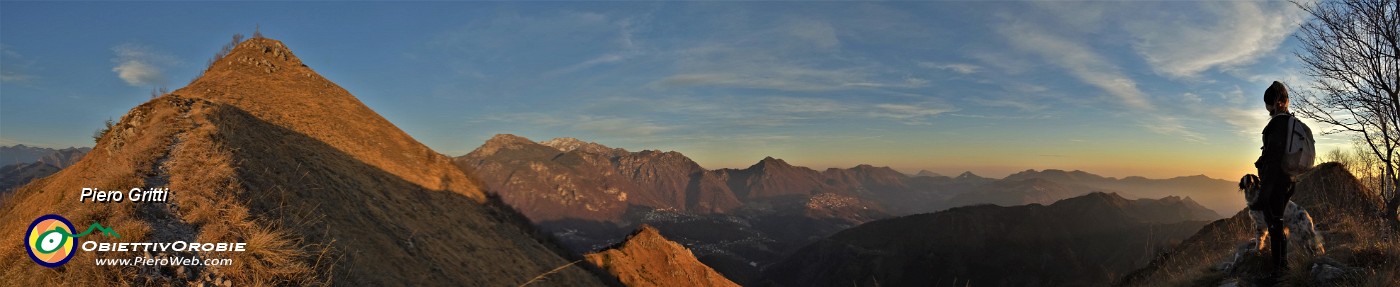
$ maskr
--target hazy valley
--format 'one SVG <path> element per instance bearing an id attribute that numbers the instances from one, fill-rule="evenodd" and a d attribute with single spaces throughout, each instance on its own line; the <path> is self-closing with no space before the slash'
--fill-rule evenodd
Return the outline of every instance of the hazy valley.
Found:
<path id="1" fill-rule="evenodd" d="M 1197 176 L 1156 180 L 1135 177 L 1120 179 L 1102 177 L 1081 171 L 1029 170 L 1000 179 L 984 178 L 968 172 L 952 178 L 938 175 L 908 175 L 889 168 L 861 165 L 846 169 L 830 168 L 821 172 L 768 157 L 745 169 L 705 169 L 680 153 L 647 150 L 634 152 L 571 138 L 560 138 L 538 142 L 512 135 L 497 135 L 474 151 L 454 160 L 459 166 L 477 176 L 492 191 L 574 252 L 588 252 L 617 242 L 640 224 L 653 225 L 669 238 L 689 247 L 702 261 L 739 283 L 758 284 L 762 272 L 798 249 L 843 230 L 880 219 L 940 211 L 955 207 L 986 204 L 1003 206 L 1046 205 L 1095 192 L 1112 192 L 1150 199 L 1161 204 L 1124 206 L 1131 212 L 1154 212 L 1175 215 L 1166 219 L 1144 221 L 1142 228 L 1162 228 L 1151 224 L 1174 225 L 1135 260 L 1125 260 L 1113 266 L 1120 273 L 1145 262 L 1155 252 L 1168 247 L 1171 240 L 1184 238 L 1205 222 L 1223 217 L 1195 201 L 1192 196 L 1216 199 L 1241 197 L 1230 182 Z M 1078 219 L 1052 217 L 1043 220 L 1078 226 Z M 1011 215 L 1000 223 L 1019 225 Z M 1124 231 L 1123 238 L 1147 236 Z M 928 226 L 928 232 L 939 233 L 936 227 Z"/>

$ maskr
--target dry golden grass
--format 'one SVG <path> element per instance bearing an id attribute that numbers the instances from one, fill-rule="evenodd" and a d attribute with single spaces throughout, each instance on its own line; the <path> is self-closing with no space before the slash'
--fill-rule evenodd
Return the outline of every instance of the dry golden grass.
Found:
<path id="1" fill-rule="evenodd" d="M 100 148 L 94 150 L 81 161 L 49 177 L 32 182 L 16 191 L 14 196 L 0 205 L 0 227 L 4 230 L 23 230 L 35 218 L 43 214 L 57 213 L 67 218 L 78 228 L 97 222 L 116 230 L 122 235 L 121 241 L 142 241 L 150 230 L 149 226 L 137 217 L 135 204 L 112 204 L 78 203 L 78 194 L 82 187 L 94 187 L 107 190 L 142 186 L 146 174 L 153 173 L 152 164 L 167 151 L 172 136 L 178 130 L 178 126 L 157 123 L 173 119 L 176 114 L 169 111 L 167 102 L 152 101 L 135 108 L 97 142 Z M 22 243 L 0 247 L 0 282 L 11 282 L 26 286 L 36 286 L 62 282 L 86 285 L 132 285 L 138 273 L 132 268 L 96 266 L 92 263 L 96 257 L 91 252 L 77 252 L 68 265 L 52 269 L 40 267 L 30 261 Z M 23 242 L 24 232 L 3 232 L 5 242 Z M 122 253 L 110 252 L 103 256 L 131 258 L 137 255 L 133 252 Z M 98 234 L 83 240 L 113 241 Z"/>
<path id="2" fill-rule="evenodd" d="M 1326 255 L 1309 254 L 1290 247 L 1289 260 L 1290 272 L 1284 275 L 1280 283 L 1289 286 L 1393 286 L 1400 277 L 1400 234 L 1391 222 L 1379 217 L 1379 201 L 1342 166 L 1334 163 L 1322 164 L 1301 178 L 1292 201 L 1307 209 L 1320 230 L 1326 230 L 1323 236 Z M 1242 279 L 1247 286 L 1267 276 L 1272 265 L 1265 249 L 1263 255 L 1248 256 L 1235 273 L 1227 273 L 1213 269 L 1217 265 L 1230 259 L 1236 246 L 1249 240 L 1254 235 L 1253 224 L 1243 210 L 1235 216 L 1212 223 L 1170 252 L 1155 260 L 1146 268 L 1124 279 L 1123 285 L 1136 286 L 1219 286 L 1223 281 Z M 1357 270 L 1336 281 L 1323 283 L 1315 280 L 1311 266 L 1325 260 L 1334 260 Z"/>
<path id="3" fill-rule="evenodd" d="M 279 41 L 257 38 L 239 44 L 190 85 L 134 108 L 98 140 L 96 148 L 75 165 L 25 186 L 0 205 L 0 230 L 21 230 L 42 213 L 59 213 L 81 226 L 97 221 L 122 233 L 121 242 L 144 242 L 160 235 L 204 242 L 246 242 L 248 252 L 203 252 L 202 258 L 230 258 L 234 265 L 185 269 L 94 266 L 94 258 L 131 258 L 141 254 L 80 252 L 66 265 L 52 270 L 30 263 L 22 245 L 0 245 L 0 282 L 21 285 L 176 285 L 222 283 L 236 286 L 305 285 L 516 285 L 567 262 L 551 245 L 541 244 L 519 215 L 487 199 L 475 181 L 444 157 L 412 139 L 343 90 L 305 67 Z M 152 208 L 143 203 L 97 204 L 76 202 L 82 186 L 111 190 L 164 184 L 170 188 L 170 208 Z M 543 285 L 599 285 L 597 278 L 575 266 L 552 275 Z M 22 242 L 22 232 L 0 233 L 7 242 Z M 158 223 L 189 228 L 153 228 Z"/>
<path id="4" fill-rule="evenodd" d="M 607 271 L 627 286 L 739 286 L 711 268 L 698 261 L 691 251 L 679 244 L 665 238 L 653 227 L 643 224 L 639 229 L 620 243 L 610 248 L 586 255 L 585 260 L 591 264 Z"/>

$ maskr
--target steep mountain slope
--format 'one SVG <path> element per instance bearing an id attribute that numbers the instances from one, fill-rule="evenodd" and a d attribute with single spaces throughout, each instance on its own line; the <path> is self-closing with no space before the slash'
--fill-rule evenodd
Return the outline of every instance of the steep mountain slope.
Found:
<path id="1" fill-rule="evenodd" d="M 688 249 L 662 236 L 654 227 L 642 225 L 638 230 L 614 247 L 585 255 L 588 262 L 611 273 L 627 286 L 738 286 L 699 261 Z"/>
<path id="2" fill-rule="evenodd" d="M 1157 205 L 1175 205 L 1154 200 L 1127 200 L 1115 194 L 1093 193 L 1063 200 L 1047 206 L 1037 204 L 1009 207 L 985 205 L 956 208 L 940 212 L 873 221 L 838 233 L 803 248 L 764 271 L 769 283 L 788 286 L 981 286 L 1030 286 L 1103 285 L 1148 262 L 1153 255 L 1192 233 L 1206 222 L 1184 210 L 1164 210 Z"/>
<path id="3" fill-rule="evenodd" d="M 499 192 L 505 202 L 515 207 L 536 222 L 572 219 L 599 221 L 620 221 L 630 205 L 658 209 L 670 209 L 703 213 L 720 212 L 737 207 L 740 203 L 722 183 L 690 159 L 676 152 L 643 151 L 634 153 L 568 138 L 536 143 L 522 137 L 504 134 L 495 136 L 473 152 L 455 159 L 456 165 L 479 176 L 489 189 Z"/>
<path id="4" fill-rule="evenodd" d="M 823 183 L 825 181 L 820 173 L 809 168 L 790 165 L 785 161 L 771 157 L 766 157 L 757 163 L 745 169 L 726 169 L 718 170 L 721 179 L 727 181 L 731 190 L 735 192 L 736 197 L 748 200 L 768 199 L 787 196 L 796 196 L 800 197 L 809 196 L 832 188 Z"/>
<path id="5" fill-rule="evenodd" d="M 0 281 L 29 285 L 62 282 L 78 285 L 180 285 L 212 282 L 239 285 L 304 285 L 331 282 L 344 285 L 516 285 L 568 263 L 557 250 L 539 241 L 523 218 L 482 191 L 477 183 L 441 155 L 414 140 L 338 86 L 313 72 L 279 41 L 255 37 L 238 44 L 190 85 L 131 109 L 118 124 L 103 134 L 92 152 L 70 168 L 20 188 L 12 199 L 0 207 L 0 229 L 19 230 L 40 214 L 59 213 L 76 223 L 99 222 L 121 233 L 121 239 L 93 239 L 122 242 L 247 242 L 249 252 L 209 252 L 175 255 L 233 259 L 234 265 L 184 268 L 94 266 L 94 258 L 129 258 L 142 255 L 134 252 L 80 252 L 57 273 L 27 261 L 20 232 L 6 232 L 0 255 Z M 170 187 L 170 203 L 79 203 L 77 199 L 81 187 L 111 189 Z M 600 285 L 600 281 L 582 268 L 570 266 L 551 274 L 543 283 L 561 285 Z"/>
<path id="6" fill-rule="evenodd" d="M 1285 286 L 1393 286 L 1400 281 L 1400 233 L 1392 223 L 1378 217 L 1381 201 L 1340 164 L 1327 162 L 1300 176 L 1292 200 L 1308 211 L 1323 239 L 1325 254 L 1309 254 L 1290 245 L 1289 258 L 1291 270 L 1278 282 Z M 1267 249 L 1260 254 L 1246 254 L 1238 267 L 1226 271 L 1222 263 L 1232 261 L 1237 247 L 1255 237 L 1254 224 L 1243 209 L 1232 217 L 1212 222 L 1184 241 L 1175 249 L 1156 258 L 1147 266 L 1125 277 L 1119 284 L 1126 286 L 1255 286 L 1268 285 L 1271 264 Z M 1243 202 L 1243 194 L 1235 193 L 1239 198 Z"/>
<path id="7" fill-rule="evenodd" d="M 690 247 L 698 258 L 736 282 L 745 283 L 757 276 L 762 265 L 776 262 L 784 253 L 835 232 L 874 219 L 888 217 L 878 205 L 851 192 L 827 192 L 833 188 L 820 173 L 810 169 L 792 166 L 778 159 L 768 158 L 745 170 L 706 170 L 680 153 L 653 151 L 633 152 L 570 138 L 560 138 L 537 143 L 515 135 L 497 135 L 472 152 L 455 160 L 460 167 L 478 175 L 489 189 L 500 194 L 504 202 L 517 208 L 539 226 L 576 252 L 589 252 L 618 241 L 641 224 L 657 225 L 670 239 Z M 852 182 L 875 180 L 861 172 L 851 172 Z"/>

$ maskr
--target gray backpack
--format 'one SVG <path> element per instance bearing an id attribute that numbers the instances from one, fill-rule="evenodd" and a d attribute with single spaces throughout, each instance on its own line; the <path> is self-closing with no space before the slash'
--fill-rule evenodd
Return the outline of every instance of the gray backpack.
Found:
<path id="1" fill-rule="evenodd" d="M 1284 171 L 1292 177 L 1297 176 L 1313 168 L 1315 160 L 1315 150 L 1314 146 L 1315 142 L 1310 128 L 1291 114 L 1285 114 L 1289 117 L 1288 132 L 1288 138 L 1286 142 L 1283 166 Z"/>

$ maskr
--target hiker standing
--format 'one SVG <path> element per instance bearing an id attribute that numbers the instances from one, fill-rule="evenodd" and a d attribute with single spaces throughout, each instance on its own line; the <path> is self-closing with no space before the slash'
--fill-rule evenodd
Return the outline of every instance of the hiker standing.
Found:
<path id="1" fill-rule="evenodd" d="M 1312 137 L 1310 129 L 1299 121 L 1288 111 L 1289 97 L 1287 88 L 1281 82 L 1275 81 L 1266 90 L 1264 96 L 1265 106 L 1272 118 L 1263 130 L 1263 145 L 1261 155 L 1255 163 L 1260 180 L 1261 189 L 1257 199 L 1249 204 L 1249 209 L 1261 211 L 1265 216 L 1275 269 L 1280 273 L 1287 270 L 1287 235 L 1282 217 L 1286 207 L 1294 191 L 1294 177 L 1312 167 L 1314 154 Z"/>

